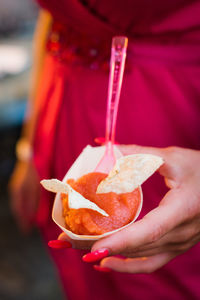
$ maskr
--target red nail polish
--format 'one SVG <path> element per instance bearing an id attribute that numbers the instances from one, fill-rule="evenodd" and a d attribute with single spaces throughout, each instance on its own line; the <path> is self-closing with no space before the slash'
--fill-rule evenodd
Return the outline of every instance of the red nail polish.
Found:
<path id="1" fill-rule="evenodd" d="M 98 250 L 97 250 L 93 252 L 87 254 L 82 257 L 82 260 L 85 262 L 95 262 L 99 260 L 108 256 L 109 254 L 109 253 L 108 249 L 100 249 Z"/>
<path id="2" fill-rule="evenodd" d="M 106 267 L 102 267 L 98 265 L 94 265 L 93 268 L 98 271 L 108 273 L 112 271 L 111 269 Z"/>
<path id="3" fill-rule="evenodd" d="M 94 139 L 95 143 L 98 144 L 102 145 L 105 144 L 105 138 L 103 137 L 98 137 Z"/>
<path id="4" fill-rule="evenodd" d="M 105 137 L 98 137 L 94 139 L 94 141 L 96 144 L 103 145 L 107 142 L 106 141 Z M 115 141 L 114 144 L 118 145 L 119 143 Z"/>
<path id="5" fill-rule="evenodd" d="M 71 243 L 67 241 L 57 240 L 52 240 L 48 242 L 48 246 L 54 249 L 61 249 L 70 248 L 72 247 Z"/>

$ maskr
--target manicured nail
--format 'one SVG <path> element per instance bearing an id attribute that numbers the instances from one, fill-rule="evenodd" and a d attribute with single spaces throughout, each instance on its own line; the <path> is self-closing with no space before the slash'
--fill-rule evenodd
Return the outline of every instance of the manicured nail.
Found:
<path id="1" fill-rule="evenodd" d="M 101 272 L 103 272 L 108 273 L 112 271 L 111 269 L 106 267 L 102 267 L 98 265 L 94 265 L 93 268 L 98 271 Z"/>
<path id="2" fill-rule="evenodd" d="M 54 249 L 61 249 L 70 248 L 72 247 L 71 243 L 67 241 L 57 240 L 52 240 L 48 242 L 48 246 Z"/>
<path id="3" fill-rule="evenodd" d="M 99 260 L 108 256 L 109 254 L 109 253 L 108 249 L 100 249 L 98 250 L 97 250 L 93 252 L 87 254 L 82 257 L 82 260 L 85 262 L 95 262 Z"/>
<path id="4" fill-rule="evenodd" d="M 94 141 L 96 144 L 103 145 L 107 142 L 106 141 L 105 137 L 98 137 L 94 139 Z M 119 143 L 115 141 L 114 144 L 118 145 Z"/>

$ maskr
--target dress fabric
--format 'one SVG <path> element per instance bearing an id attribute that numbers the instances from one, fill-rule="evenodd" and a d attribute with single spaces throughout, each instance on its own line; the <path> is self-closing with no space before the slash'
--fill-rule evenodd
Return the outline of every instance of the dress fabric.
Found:
<path id="1" fill-rule="evenodd" d="M 69 167 L 87 144 L 94 145 L 94 137 L 104 136 L 108 77 L 106 46 L 101 49 L 101 44 L 110 47 L 112 35 L 126 34 L 129 39 L 127 64 L 121 93 L 116 137 L 117 143 L 164 147 L 173 145 L 195 149 L 200 149 L 200 28 L 200 2 L 179 0 L 171 1 L 126 0 L 122 1 L 94 0 L 83 1 L 73 0 L 39 0 L 40 5 L 51 13 L 54 19 L 55 31 L 50 32 L 50 43 L 45 60 L 39 98 L 41 105 L 35 136 L 34 151 L 34 161 L 41 178 L 63 178 Z M 50 250 L 56 265 L 68 300 L 133 299 L 137 300 L 148 299 L 177 300 L 200 299 L 200 245 L 198 244 L 191 249 L 152 274 L 125 274 L 114 272 L 106 274 L 95 271 L 92 266 L 81 261 L 81 257 L 84 252 L 72 249 L 58 251 Z M 45 241 L 56 239 L 61 230 L 51 221 L 51 212 L 53 197 L 43 190 L 37 220 Z M 167 190 L 161 177 L 156 173 L 143 185 L 144 201 L 141 217 L 158 205 Z M 81 43 L 79 36 L 83 36 Z M 61 39 L 57 40 L 60 33 Z M 69 34 L 72 38 L 68 39 Z"/>

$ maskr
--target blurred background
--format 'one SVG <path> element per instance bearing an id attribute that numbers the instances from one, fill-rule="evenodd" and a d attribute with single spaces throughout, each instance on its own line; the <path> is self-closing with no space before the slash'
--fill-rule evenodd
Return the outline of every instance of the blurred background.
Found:
<path id="1" fill-rule="evenodd" d="M 9 196 L 7 190 L 7 184 L 15 163 L 15 144 L 20 134 L 23 118 L 25 111 L 29 85 L 29 79 L 32 57 L 32 38 L 37 17 L 38 9 L 33 0 L 0 0 L 0 300 L 47 300 L 62 299 L 61 292 L 52 263 L 48 257 L 37 231 L 35 231 L 28 236 L 24 236 L 19 232 L 13 219 L 9 207 Z"/>

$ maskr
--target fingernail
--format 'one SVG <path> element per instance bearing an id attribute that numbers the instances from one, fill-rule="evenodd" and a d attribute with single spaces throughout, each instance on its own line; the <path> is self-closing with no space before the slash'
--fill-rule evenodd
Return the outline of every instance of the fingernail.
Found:
<path id="1" fill-rule="evenodd" d="M 94 139 L 94 140 L 96 144 L 101 144 L 99 145 L 105 144 L 105 138 L 103 137 L 98 137 Z"/>
<path id="2" fill-rule="evenodd" d="M 98 271 L 101 272 L 103 272 L 108 273 L 112 271 L 111 269 L 106 267 L 102 267 L 98 265 L 94 265 L 93 268 Z"/>
<path id="3" fill-rule="evenodd" d="M 99 260 L 108 256 L 109 254 L 109 253 L 108 249 L 99 249 L 101 250 L 97 250 L 93 252 L 87 254 L 82 257 L 82 260 L 85 262 L 95 262 Z"/>
<path id="4" fill-rule="evenodd" d="M 70 248 L 72 247 L 71 243 L 67 241 L 57 240 L 52 240 L 48 242 L 48 246 L 54 249 L 61 249 Z"/>
<path id="5" fill-rule="evenodd" d="M 106 141 L 105 137 L 98 137 L 94 139 L 94 141 L 96 144 L 103 145 L 107 142 Z M 119 143 L 115 141 L 114 143 L 115 145 L 119 145 Z"/>

